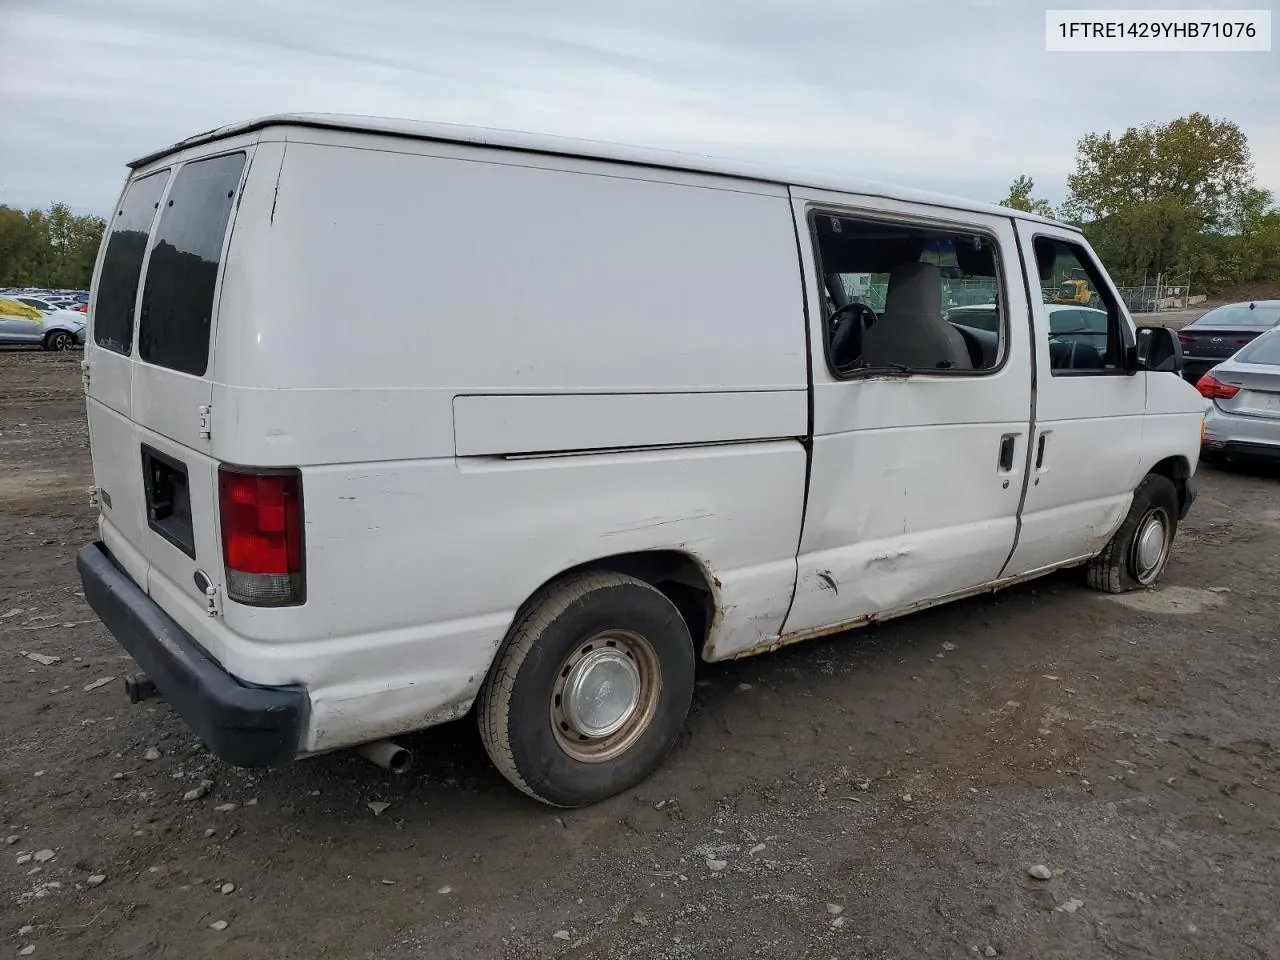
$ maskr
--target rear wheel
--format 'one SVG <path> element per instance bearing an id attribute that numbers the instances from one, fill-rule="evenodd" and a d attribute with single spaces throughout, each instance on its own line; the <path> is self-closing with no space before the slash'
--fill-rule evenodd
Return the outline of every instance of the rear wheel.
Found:
<path id="1" fill-rule="evenodd" d="M 614 573 L 590 573 L 568 577 L 536 598 L 518 618 L 481 691 L 477 707 L 482 740 L 495 766 L 514 786 L 542 802 L 561 807 L 586 806 L 631 788 L 646 778 L 658 765 L 680 734 L 691 702 L 694 676 L 694 650 L 688 627 L 673 603 L 657 589 L 638 579 Z"/>
<path id="2" fill-rule="evenodd" d="M 1168 560 L 1176 533 L 1179 508 L 1177 492 L 1172 482 L 1162 475 L 1149 474 L 1135 491 L 1130 510 L 1124 522 L 1104 549 L 1087 567 L 1087 578 L 1090 587 L 1112 593 L 1119 593 L 1154 584 L 1163 572 Z"/>
<path id="3" fill-rule="evenodd" d="M 70 351 L 74 345 L 75 339 L 71 334 L 64 331 L 55 331 L 45 336 L 43 344 L 46 350 L 55 351 Z"/>

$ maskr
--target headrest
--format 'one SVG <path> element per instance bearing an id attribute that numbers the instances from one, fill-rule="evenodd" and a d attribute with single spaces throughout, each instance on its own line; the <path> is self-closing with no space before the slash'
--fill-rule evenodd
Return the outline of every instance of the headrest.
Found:
<path id="1" fill-rule="evenodd" d="M 985 238 L 976 236 L 971 238 L 955 237 L 954 250 L 957 263 L 963 274 L 969 277 L 992 277 L 996 276 L 993 244 Z"/>
<path id="2" fill-rule="evenodd" d="M 940 268 L 934 264 L 922 262 L 913 262 L 898 265 L 892 272 L 889 280 L 885 306 L 885 313 L 941 313 L 942 285 Z"/>

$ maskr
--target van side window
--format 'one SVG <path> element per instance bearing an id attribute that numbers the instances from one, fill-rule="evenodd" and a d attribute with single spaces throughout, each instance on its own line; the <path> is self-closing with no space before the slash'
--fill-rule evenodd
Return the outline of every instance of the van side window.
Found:
<path id="1" fill-rule="evenodd" d="M 158 226 L 156 239 L 146 272 L 139 323 L 139 354 L 144 361 L 201 377 L 207 369 L 215 286 L 228 222 L 246 158 L 243 152 L 187 163 L 179 169 Z"/>
<path id="2" fill-rule="evenodd" d="M 1034 251 L 1045 312 L 1048 320 L 1050 371 L 1052 375 L 1097 375 L 1124 371 L 1124 343 L 1121 331 L 1122 315 L 1095 262 L 1082 246 L 1057 238 L 1037 237 L 1034 242 Z"/>
<path id="3" fill-rule="evenodd" d="M 137 180 L 129 185 L 113 220 L 100 274 L 92 321 L 95 341 L 98 346 L 126 355 L 131 354 L 133 339 L 133 321 L 141 269 L 157 207 L 169 178 L 169 171 L 165 170 Z"/>
<path id="4" fill-rule="evenodd" d="M 810 216 L 810 226 L 816 243 L 825 310 L 826 353 L 831 371 L 841 379 L 889 369 L 902 374 L 973 374 L 992 370 L 1001 365 L 1006 347 L 1006 323 L 998 276 L 997 240 L 987 235 L 817 213 Z"/>

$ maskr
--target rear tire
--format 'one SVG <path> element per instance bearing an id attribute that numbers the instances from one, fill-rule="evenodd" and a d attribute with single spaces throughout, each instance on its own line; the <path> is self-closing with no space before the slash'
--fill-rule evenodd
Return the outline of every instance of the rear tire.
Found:
<path id="1" fill-rule="evenodd" d="M 482 741 L 494 765 L 517 789 L 546 804 L 562 807 L 584 807 L 631 788 L 651 775 L 680 735 L 692 699 L 695 659 L 690 631 L 674 603 L 646 582 L 616 573 L 588 573 L 567 577 L 536 598 L 520 613 L 481 690 L 476 707 Z"/>
<path id="2" fill-rule="evenodd" d="M 1095 589 L 1111 593 L 1120 593 L 1152 585 L 1159 579 L 1167 563 L 1177 529 L 1179 504 L 1176 488 L 1166 477 L 1149 473 L 1135 491 L 1129 514 L 1102 552 L 1087 565 L 1086 574 L 1088 585 Z"/>

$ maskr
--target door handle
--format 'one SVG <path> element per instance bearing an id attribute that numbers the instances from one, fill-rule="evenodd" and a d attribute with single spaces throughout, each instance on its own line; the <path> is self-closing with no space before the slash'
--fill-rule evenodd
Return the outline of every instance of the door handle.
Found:
<path id="1" fill-rule="evenodd" d="M 1047 435 L 1043 433 L 1039 436 L 1036 464 L 1037 471 L 1043 467 L 1046 442 Z"/>
<path id="2" fill-rule="evenodd" d="M 1013 468 L 1014 457 L 1017 434 L 1004 434 L 1001 439 L 999 454 L 999 468 L 1001 472 L 1010 472 Z"/>

